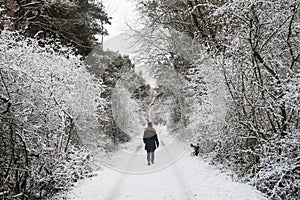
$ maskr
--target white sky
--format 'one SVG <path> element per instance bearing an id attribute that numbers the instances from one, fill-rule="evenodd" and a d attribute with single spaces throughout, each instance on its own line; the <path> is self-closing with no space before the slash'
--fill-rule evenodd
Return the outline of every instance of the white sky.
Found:
<path id="1" fill-rule="evenodd" d="M 113 23 L 111 25 L 107 25 L 105 26 L 108 31 L 109 34 L 110 35 L 104 38 L 107 39 L 120 33 L 124 32 L 126 29 L 126 23 L 130 24 L 136 22 L 137 18 L 136 12 L 134 10 L 134 5 L 131 0 L 101 0 L 101 1 L 105 7 L 105 10 L 110 17 L 112 17 L 111 23 Z"/>

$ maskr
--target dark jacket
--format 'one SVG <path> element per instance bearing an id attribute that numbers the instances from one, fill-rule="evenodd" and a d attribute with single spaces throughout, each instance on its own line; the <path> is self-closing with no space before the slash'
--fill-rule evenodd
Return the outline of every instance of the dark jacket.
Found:
<path id="1" fill-rule="evenodd" d="M 154 151 L 159 145 L 158 136 L 157 138 L 156 130 L 153 128 L 147 127 L 144 132 L 143 139 L 143 140 L 145 144 L 145 150 L 148 152 Z"/>

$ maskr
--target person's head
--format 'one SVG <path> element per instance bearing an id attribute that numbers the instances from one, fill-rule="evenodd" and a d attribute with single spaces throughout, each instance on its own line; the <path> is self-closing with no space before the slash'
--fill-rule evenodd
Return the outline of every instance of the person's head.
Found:
<path id="1" fill-rule="evenodd" d="M 148 122 L 148 127 L 152 127 L 152 122 Z"/>

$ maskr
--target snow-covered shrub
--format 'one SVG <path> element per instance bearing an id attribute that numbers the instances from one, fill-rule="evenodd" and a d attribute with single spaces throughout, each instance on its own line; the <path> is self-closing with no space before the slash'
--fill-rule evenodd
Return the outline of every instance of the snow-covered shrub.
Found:
<path id="1" fill-rule="evenodd" d="M 101 132 L 98 120 L 105 117 L 104 107 L 105 101 L 100 97 L 102 90 L 101 83 L 88 73 L 78 57 L 74 56 L 65 48 L 61 54 L 59 50 L 54 51 L 51 46 L 40 47 L 36 39 L 26 39 L 20 36 L 5 31 L 0 34 L 0 154 L 0 190 L 1 198 L 17 195 L 30 199 L 51 195 L 59 190 L 68 188 L 72 183 L 84 175 L 84 167 L 90 158 L 89 151 L 81 147 L 82 143 L 90 147 L 101 146 Z"/>
<path id="2" fill-rule="evenodd" d="M 263 146 L 265 156 L 262 156 L 260 164 L 258 168 L 260 169 L 257 174 L 254 180 L 255 183 L 259 189 L 270 196 L 270 199 L 288 199 L 295 200 L 300 194 L 299 188 L 300 182 L 300 169 L 299 162 L 300 158 L 299 154 L 300 148 L 299 144 L 300 142 L 300 133 L 299 129 L 296 133 L 291 134 L 284 138 L 278 138 L 278 136 L 274 136 L 269 143 L 264 143 Z"/>
<path id="3" fill-rule="evenodd" d="M 240 176 L 255 183 L 258 188 L 270 195 L 271 199 L 296 199 L 299 195 L 296 191 L 299 173 L 299 156 L 294 157 L 286 151 L 293 152 L 299 148 L 299 124 L 300 105 L 299 90 L 299 49 L 299 4 L 295 1 L 276 0 L 272 1 L 258 1 L 250 2 L 237 0 L 231 2 L 215 13 L 226 22 L 227 32 L 223 34 L 224 40 L 228 41 L 224 54 L 223 71 L 230 97 L 231 103 L 227 115 L 228 128 L 224 131 L 226 136 L 221 142 L 221 148 L 218 153 Z"/>
<path id="4" fill-rule="evenodd" d="M 103 131 L 109 139 L 111 139 L 114 145 L 124 142 L 129 142 L 130 138 L 128 134 L 122 125 L 120 127 L 118 116 L 115 116 L 120 114 L 121 110 L 115 112 L 114 107 L 119 100 L 113 98 L 119 98 L 114 96 L 114 92 L 117 84 L 121 81 L 125 84 L 126 82 L 126 87 L 130 85 L 133 81 L 124 81 L 127 80 L 123 77 L 130 76 L 127 79 L 134 75 L 134 66 L 128 56 L 123 56 L 118 53 L 114 52 L 107 51 L 103 52 L 96 49 L 87 59 L 86 63 L 90 64 L 88 70 L 97 77 L 102 80 L 105 87 L 105 89 L 100 96 L 108 102 L 103 109 L 107 112 L 106 118 L 99 121 L 103 126 Z"/>
<path id="5" fill-rule="evenodd" d="M 299 195 L 299 159 L 298 155 L 291 156 L 288 152 L 297 152 L 299 147 L 299 132 L 300 100 L 299 95 L 300 65 L 299 18 L 300 6 L 299 1 L 282 0 L 264 1 L 249 1 L 234 0 L 230 1 L 208 1 L 204 4 L 196 1 L 191 1 L 187 4 L 169 4 L 164 1 L 158 1 L 154 4 L 148 1 L 140 1 L 139 8 L 143 14 L 146 13 L 145 26 L 141 35 L 147 45 L 142 46 L 146 53 L 151 52 L 150 60 L 161 70 L 162 81 L 165 87 L 173 89 L 173 97 L 178 100 L 181 120 L 176 121 L 181 123 L 173 123 L 174 126 L 179 125 L 178 132 L 199 140 L 201 152 L 210 153 L 214 156 L 214 160 L 229 166 L 241 179 L 254 182 L 258 188 L 270 195 L 271 199 L 297 199 Z M 174 65 L 174 61 L 178 55 L 191 62 L 191 67 L 178 70 Z M 172 67 L 179 72 L 177 77 L 168 72 Z M 283 162 L 277 163 L 275 158 L 280 158 Z M 156 34 L 163 28 L 162 34 Z M 180 102 L 180 96 L 185 97 Z"/>
<path id="6" fill-rule="evenodd" d="M 112 98 L 112 105 L 113 115 L 116 122 L 116 123 L 120 129 L 126 133 L 128 133 L 131 137 L 135 136 L 139 134 L 140 130 L 143 130 L 141 119 L 141 113 L 139 104 L 137 102 L 134 98 L 131 98 L 131 94 L 127 85 L 131 83 L 127 83 L 124 81 L 119 81 L 113 91 Z"/>

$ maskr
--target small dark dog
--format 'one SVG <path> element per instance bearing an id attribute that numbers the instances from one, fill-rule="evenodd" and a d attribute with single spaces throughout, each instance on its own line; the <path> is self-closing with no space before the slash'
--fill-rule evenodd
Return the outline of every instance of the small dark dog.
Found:
<path id="1" fill-rule="evenodd" d="M 194 148 L 194 152 L 192 152 L 192 155 L 198 156 L 199 152 L 199 147 L 200 149 L 198 142 L 195 146 L 192 142 L 190 146 Z"/>

